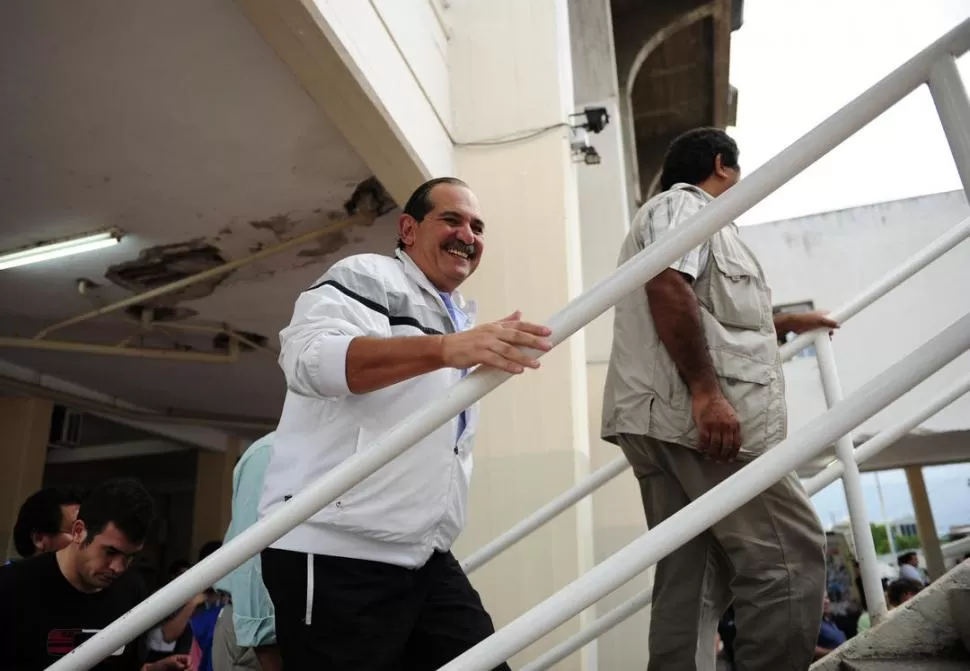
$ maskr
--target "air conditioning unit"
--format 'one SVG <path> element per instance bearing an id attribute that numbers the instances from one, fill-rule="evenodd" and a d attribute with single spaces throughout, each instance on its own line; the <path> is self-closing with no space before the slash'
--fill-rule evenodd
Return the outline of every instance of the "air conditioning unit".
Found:
<path id="1" fill-rule="evenodd" d="M 52 414 L 51 428 L 49 435 L 49 443 L 66 446 L 75 446 L 80 445 L 83 414 L 60 405 L 55 405 Z"/>

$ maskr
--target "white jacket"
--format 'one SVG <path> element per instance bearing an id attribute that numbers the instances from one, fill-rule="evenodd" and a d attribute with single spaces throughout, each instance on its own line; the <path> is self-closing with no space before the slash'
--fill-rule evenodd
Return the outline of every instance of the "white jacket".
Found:
<path id="1" fill-rule="evenodd" d="M 359 451 L 367 450 L 380 435 L 430 402 L 462 378 L 461 370 L 446 368 L 366 394 L 350 394 L 345 375 L 346 352 L 351 339 L 358 336 L 412 336 L 456 332 L 456 328 L 439 293 L 408 256 L 399 250 L 395 258 L 369 254 L 352 256 L 335 264 L 317 283 L 298 297 L 291 323 L 281 333 L 281 363 L 288 389 L 260 502 L 260 518 L 269 514 L 293 495 Z M 354 487 L 271 546 L 279 549 L 384 562 L 414 568 L 422 566 L 435 550 L 448 550 L 465 525 L 468 487 L 472 469 L 471 447 L 477 421 L 477 406 L 466 411 L 466 427 L 459 438 L 457 417 Z M 474 318 L 474 304 L 465 304 L 456 291 L 452 302 L 468 316 L 468 327 Z"/>

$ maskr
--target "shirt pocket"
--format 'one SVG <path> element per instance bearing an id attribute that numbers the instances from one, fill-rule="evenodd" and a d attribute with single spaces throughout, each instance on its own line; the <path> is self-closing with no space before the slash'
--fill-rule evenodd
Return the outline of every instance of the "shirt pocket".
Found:
<path id="1" fill-rule="evenodd" d="M 746 260 L 714 247 L 711 255 L 714 267 L 711 276 L 709 300 L 711 312 L 718 322 L 726 326 L 750 330 L 760 330 L 765 328 L 770 317 L 770 308 L 767 290 L 756 268 Z"/>

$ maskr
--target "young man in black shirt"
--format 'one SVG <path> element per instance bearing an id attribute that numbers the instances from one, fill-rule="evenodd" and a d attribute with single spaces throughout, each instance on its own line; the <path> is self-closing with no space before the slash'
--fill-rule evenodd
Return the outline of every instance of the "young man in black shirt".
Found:
<path id="1" fill-rule="evenodd" d="M 48 667 L 136 605 L 148 594 L 135 573 L 127 571 L 135 554 L 142 549 L 154 514 L 152 501 L 147 491 L 135 480 L 116 480 L 107 482 L 94 489 L 83 501 L 71 531 L 71 543 L 55 553 L 47 553 L 0 568 L 0 668 L 12 671 L 39 671 Z M 187 656 L 175 656 L 143 666 L 144 650 L 140 640 L 124 646 L 93 669 L 100 671 L 164 671 L 190 669 Z"/>

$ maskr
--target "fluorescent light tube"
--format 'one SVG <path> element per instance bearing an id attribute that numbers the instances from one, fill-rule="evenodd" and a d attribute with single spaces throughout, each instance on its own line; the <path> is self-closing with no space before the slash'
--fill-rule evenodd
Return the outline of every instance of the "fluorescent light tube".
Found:
<path id="1" fill-rule="evenodd" d="M 63 239 L 16 250 L 0 254 L 0 270 L 26 265 L 69 256 L 112 246 L 120 242 L 122 235 L 119 231 L 109 230 L 86 234 L 68 239 Z"/>

